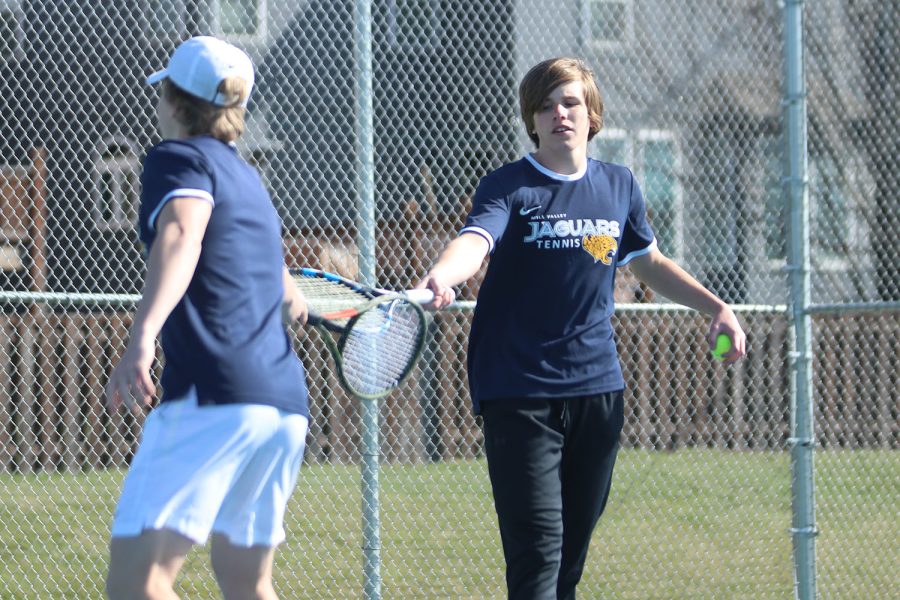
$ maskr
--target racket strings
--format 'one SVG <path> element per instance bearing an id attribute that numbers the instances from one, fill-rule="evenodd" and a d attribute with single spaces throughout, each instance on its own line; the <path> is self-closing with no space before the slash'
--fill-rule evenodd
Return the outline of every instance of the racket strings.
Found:
<path id="1" fill-rule="evenodd" d="M 365 394 L 377 394 L 396 387 L 408 372 L 418 355 L 420 349 L 425 326 L 420 310 L 407 301 L 394 299 L 365 312 L 359 317 L 345 337 L 342 351 L 344 376 L 354 389 Z"/>

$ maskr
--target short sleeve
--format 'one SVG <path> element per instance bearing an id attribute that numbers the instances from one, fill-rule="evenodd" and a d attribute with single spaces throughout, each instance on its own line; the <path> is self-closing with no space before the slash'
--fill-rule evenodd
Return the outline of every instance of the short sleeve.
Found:
<path id="1" fill-rule="evenodd" d="M 510 215 L 508 195 L 504 193 L 496 183 L 496 178 L 489 176 L 481 180 L 473 198 L 473 207 L 460 233 L 473 233 L 484 237 L 489 245 L 489 252 L 493 252 L 496 243 L 503 235 L 508 224 Z"/>
<path id="2" fill-rule="evenodd" d="M 201 154 L 191 147 L 170 142 L 163 142 L 150 150 L 145 158 L 141 181 L 141 201 L 139 213 L 139 228 L 141 240 L 149 249 L 156 234 L 156 222 L 160 212 L 168 201 L 177 197 L 192 197 L 214 204 L 213 193 L 213 182 L 208 168 Z"/>
<path id="3" fill-rule="evenodd" d="M 617 266 L 625 265 L 633 258 L 651 252 L 656 246 L 655 236 L 646 217 L 645 203 L 639 186 L 632 174 L 631 179 L 631 187 L 630 202 L 627 220 L 623 230 L 618 256 L 623 257 L 618 260 Z"/>

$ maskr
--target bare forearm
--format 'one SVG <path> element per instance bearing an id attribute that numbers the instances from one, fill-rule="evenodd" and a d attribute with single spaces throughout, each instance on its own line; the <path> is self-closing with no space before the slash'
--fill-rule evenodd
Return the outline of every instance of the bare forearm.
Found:
<path id="1" fill-rule="evenodd" d="M 166 228 L 152 246 L 142 298 L 138 306 L 131 329 L 132 337 L 142 337 L 154 339 L 159 333 L 165 321 L 186 292 L 194 273 L 201 251 L 200 237 L 188 235 L 174 226 Z"/>
<path id="2" fill-rule="evenodd" d="M 445 249 L 429 272 L 430 277 L 438 279 L 447 286 L 456 286 L 466 281 L 475 275 L 479 270 L 487 253 L 488 246 L 486 241 L 480 235 L 466 233 L 453 240 Z"/>
<path id="3" fill-rule="evenodd" d="M 426 276 L 416 287 L 430 289 L 435 295 L 432 306 L 439 309 L 448 306 L 454 302 L 456 295 L 453 287 L 469 279 L 477 273 L 483 262 L 489 248 L 488 241 L 479 235 L 471 233 L 463 233 L 447 246 Z"/>
<path id="4" fill-rule="evenodd" d="M 648 254 L 635 258 L 630 264 L 631 269 L 640 280 L 668 299 L 696 310 L 710 317 L 710 323 L 707 338 L 710 348 L 715 347 L 717 338 L 721 333 L 727 335 L 732 343 L 732 349 L 725 354 L 724 359 L 726 364 L 734 363 L 746 354 L 746 336 L 732 308 L 708 290 L 693 277 L 672 261 L 655 249 Z"/>
<path id="5" fill-rule="evenodd" d="M 637 259 L 631 265 L 633 271 L 637 277 L 655 291 L 670 300 L 696 310 L 712 317 L 724 309 L 725 303 L 708 290 L 693 277 L 673 261 L 657 252 L 650 256 Z"/>

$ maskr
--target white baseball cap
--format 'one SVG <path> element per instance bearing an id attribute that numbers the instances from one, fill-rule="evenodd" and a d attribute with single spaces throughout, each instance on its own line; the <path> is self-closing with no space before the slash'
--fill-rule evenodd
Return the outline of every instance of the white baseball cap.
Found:
<path id="1" fill-rule="evenodd" d="M 165 69 L 152 74 L 145 80 L 149 84 L 154 84 L 166 78 L 185 92 L 219 106 L 227 106 L 228 100 L 217 90 L 222 81 L 229 77 L 240 77 L 248 83 L 248 94 L 241 106 L 246 106 L 250 91 L 254 83 L 254 71 L 251 59 L 245 52 L 233 45 L 219 39 L 207 36 L 198 36 L 186 40 L 177 47 L 171 56 Z"/>

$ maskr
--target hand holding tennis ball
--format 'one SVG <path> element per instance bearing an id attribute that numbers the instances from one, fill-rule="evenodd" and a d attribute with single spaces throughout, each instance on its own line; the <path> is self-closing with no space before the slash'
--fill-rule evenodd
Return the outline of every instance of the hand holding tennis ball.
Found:
<path id="1" fill-rule="evenodd" d="M 732 347 L 732 342 L 730 336 L 724 333 L 720 333 L 716 339 L 716 345 L 711 351 L 714 358 L 719 361 L 724 360 L 724 355 L 730 351 Z"/>

